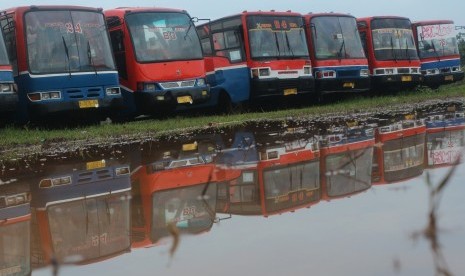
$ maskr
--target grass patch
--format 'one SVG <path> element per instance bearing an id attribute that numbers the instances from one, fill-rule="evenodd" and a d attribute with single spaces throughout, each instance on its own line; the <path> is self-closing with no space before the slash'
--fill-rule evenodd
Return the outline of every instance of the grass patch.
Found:
<path id="1" fill-rule="evenodd" d="M 201 128 L 212 127 L 218 127 L 243 124 L 248 121 L 261 120 L 282 120 L 290 118 L 297 119 L 304 119 L 327 114 L 346 114 L 393 109 L 397 106 L 417 104 L 432 100 L 451 100 L 465 97 L 465 81 L 452 84 L 443 86 L 436 90 L 425 88 L 420 88 L 415 91 L 403 92 L 393 95 L 373 97 L 356 97 L 329 104 L 265 112 L 253 112 L 240 114 L 187 117 L 186 115 L 162 120 L 152 119 L 136 121 L 120 124 L 108 124 L 83 127 L 72 129 L 44 129 L 36 128 L 32 129 L 20 128 L 8 126 L 0 130 L 0 148 L 2 152 L 8 151 L 13 148 L 31 148 L 36 147 L 43 148 L 53 143 L 60 142 L 73 142 L 78 141 L 96 144 L 119 140 L 135 140 L 140 138 L 155 137 L 165 134 L 186 132 Z"/>

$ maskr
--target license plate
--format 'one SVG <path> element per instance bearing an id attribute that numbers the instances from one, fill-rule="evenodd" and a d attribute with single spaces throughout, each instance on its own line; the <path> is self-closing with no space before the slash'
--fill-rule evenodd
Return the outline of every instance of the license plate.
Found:
<path id="1" fill-rule="evenodd" d="M 187 144 L 183 144 L 182 149 L 184 151 L 192 151 L 197 149 L 197 143 L 195 142 L 196 143 Z"/>
<path id="2" fill-rule="evenodd" d="M 407 82 L 412 81 L 412 76 L 402 76 L 401 79 L 402 82 Z"/>
<path id="3" fill-rule="evenodd" d="M 105 160 L 99 160 L 101 161 L 97 161 L 87 162 L 86 164 L 86 168 L 87 170 L 91 170 L 100 168 L 104 168 L 105 166 Z"/>
<path id="4" fill-rule="evenodd" d="M 179 104 L 188 103 L 192 103 L 193 101 L 192 102 L 192 97 L 190 96 L 180 96 L 182 97 L 177 97 L 177 101 Z"/>
<path id="5" fill-rule="evenodd" d="M 343 88 L 352 88 L 352 90 L 355 86 L 355 83 L 351 82 L 347 82 L 343 83 Z"/>
<path id="6" fill-rule="evenodd" d="M 83 101 L 79 101 L 79 108 L 98 108 L 99 106 L 98 100 L 81 100 Z"/>
<path id="7" fill-rule="evenodd" d="M 453 75 L 449 75 L 445 76 L 445 81 L 453 81 L 454 80 Z"/>
<path id="8" fill-rule="evenodd" d="M 284 96 L 291 95 L 296 95 L 297 93 L 297 89 L 295 88 L 291 88 L 293 89 L 284 89 Z"/>

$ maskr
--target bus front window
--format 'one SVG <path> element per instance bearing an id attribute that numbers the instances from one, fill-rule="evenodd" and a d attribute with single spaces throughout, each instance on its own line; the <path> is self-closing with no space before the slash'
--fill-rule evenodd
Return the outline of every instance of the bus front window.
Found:
<path id="1" fill-rule="evenodd" d="M 365 56 L 359 36 L 355 18 L 342 16 L 338 17 L 332 16 L 320 16 L 314 18 L 311 20 L 312 28 L 312 36 L 315 47 L 315 55 L 317 59 L 328 59 L 365 58 Z"/>
<path id="2" fill-rule="evenodd" d="M 440 24 L 434 25 L 417 26 L 419 54 L 421 58 L 441 57 L 458 54 L 458 45 L 457 40 L 455 36 L 455 28 L 453 24 Z"/>
<path id="3" fill-rule="evenodd" d="M 374 19 L 371 24 L 372 28 L 373 49 L 377 60 L 417 60 L 418 56 L 413 37 L 413 33 L 411 29 L 411 25 L 409 20 L 405 19 L 381 18 L 383 19 Z"/>
<path id="4" fill-rule="evenodd" d="M 256 59 L 285 58 L 308 58 L 309 55 L 303 27 L 303 21 L 301 17 L 269 16 L 249 16 L 247 23 L 252 58 Z"/>
<path id="5" fill-rule="evenodd" d="M 2 33 L 0 30 L 0 65 L 8 65 L 10 64 L 7 53 L 6 49 L 5 44 L 4 38 Z"/>
<path id="6" fill-rule="evenodd" d="M 25 17 L 27 50 L 28 55 L 29 71 L 34 74 L 58 73 L 115 70 L 115 68 L 103 15 L 100 13 L 88 11 L 63 11 L 33 11 L 26 13 Z"/>
<path id="7" fill-rule="evenodd" d="M 148 12 L 142 13 L 134 13 L 127 16 L 126 20 L 131 36 L 137 61 L 145 63 L 173 60 L 189 60 L 202 59 L 203 57 L 201 46 L 195 27 L 187 14 L 183 13 L 170 13 L 164 12 L 160 13 Z"/>

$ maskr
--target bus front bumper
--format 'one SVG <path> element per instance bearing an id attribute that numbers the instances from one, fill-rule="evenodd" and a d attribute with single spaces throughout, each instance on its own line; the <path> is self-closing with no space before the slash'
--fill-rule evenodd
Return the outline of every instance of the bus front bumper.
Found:
<path id="1" fill-rule="evenodd" d="M 18 94 L 16 93 L 6 93 L 0 92 L 0 113 L 8 113 L 16 111 L 18 104 Z"/>
<path id="2" fill-rule="evenodd" d="M 428 86 L 433 87 L 437 87 L 437 86 L 462 80 L 464 79 L 464 71 L 459 71 L 461 72 L 444 73 L 433 75 L 425 75 L 423 76 L 424 80 L 423 83 Z"/>
<path id="3" fill-rule="evenodd" d="M 377 88 L 392 87 L 397 87 L 401 88 L 408 87 L 414 87 L 421 83 L 423 79 L 422 75 L 418 74 L 397 74 L 395 75 L 388 75 L 376 76 L 372 76 L 372 79 L 371 79 L 373 87 Z"/>
<path id="4" fill-rule="evenodd" d="M 344 92 L 345 93 L 360 92 L 364 92 L 370 89 L 370 77 L 364 77 L 362 78 L 346 78 L 340 79 L 342 78 L 324 79 L 316 79 L 315 84 L 316 84 L 316 88 L 321 94 L 334 93 Z"/>
<path id="5" fill-rule="evenodd" d="M 315 93 L 315 79 L 311 76 L 309 77 L 301 77 L 293 79 L 279 79 L 275 78 L 267 79 L 251 79 L 251 98 L 256 98 L 271 97 L 307 94 Z"/>
<path id="6" fill-rule="evenodd" d="M 34 115 L 39 116 L 43 116 L 56 113 L 79 112 L 104 112 L 106 111 L 122 109 L 124 106 L 123 97 L 107 97 L 109 98 L 97 99 L 88 99 L 77 101 L 60 101 L 52 102 L 54 101 L 40 102 L 29 102 L 29 112 Z"/>
<path id="7" fill-rule="evenodd" d="M 204 86 L 202 87 L 198 87 L 181 89 L 177 89 L 158 91 L 151 92 L 143 91 L 138 91 L 134 92 L 134 96 L 136 104 L 138 109 L 144 112 L 155 112 L 159 109 L 167 108 L 168 109 L 176 109 L 177 106 L 181 106 L 188 107 L 207 102 L 211 98 L 210 90 L 210 86 Z"/>

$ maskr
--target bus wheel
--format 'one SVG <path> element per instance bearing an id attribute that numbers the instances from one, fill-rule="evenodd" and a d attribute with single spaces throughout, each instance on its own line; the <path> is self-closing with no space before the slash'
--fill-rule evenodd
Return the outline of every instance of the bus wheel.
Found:
<path id="1" fill-rule="evenodd" d="M 217 109 L 218 107 L 218 112 L 221 114 L 229 114 L 233 113 L 234 109 L 231 99 L 228 94 L 224 91 L 221 91 L 220 96 L 219 94 Z"/>

